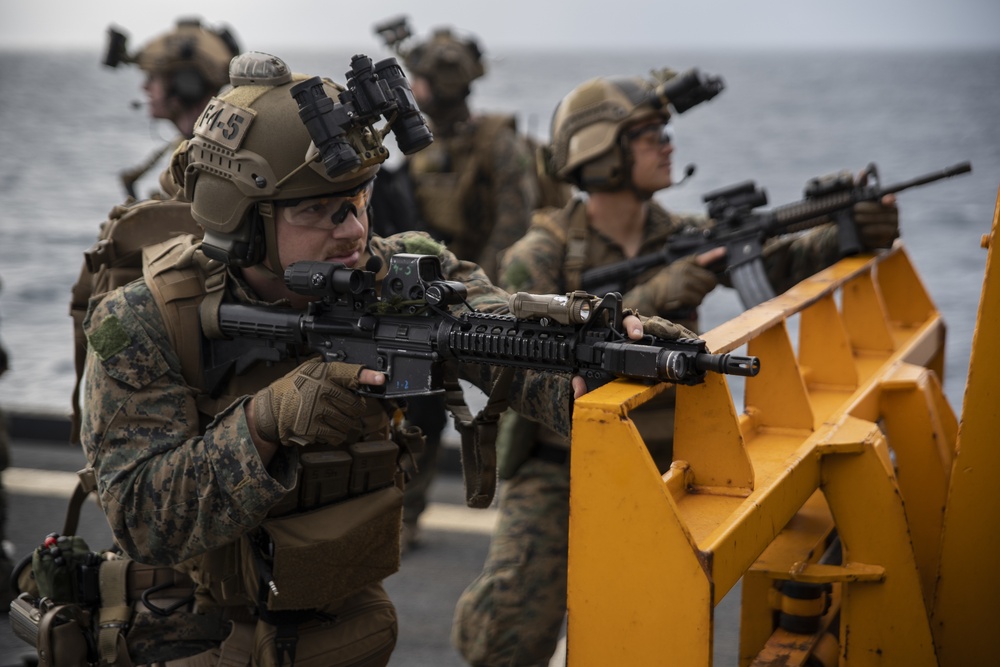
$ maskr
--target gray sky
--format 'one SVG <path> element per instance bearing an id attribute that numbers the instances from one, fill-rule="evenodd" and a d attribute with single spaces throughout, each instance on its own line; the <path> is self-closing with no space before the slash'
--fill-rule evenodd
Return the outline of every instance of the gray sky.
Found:
<path id="1" fill-rule="evenodd" d="M 284 2 L 248 0 L 145 2 L 141 0 L 92 0 L 54 3 L 41 1 L 0 0 L 0 48 L 61 47 L 103 48 L 106 27 L 113 22 L 130 34 L 133 48 L 171 25 L 178 15 L 198 14 L 211 24 L 229 23 L 246 47 L 262 50 L 299 47 L 367 47 L 379 43 L 370 30 L 375 21 L 406 13 L 417 36 L 440 24 L 451 24 L 478 36 L 489 52 L 508 47 L 570 47 L 604 50 L 655 48 L 798 48 L 802 47 L 893 48 L 1000 48 L 1000 0 L 699 0 L 440 0 L 400 1 L 288 0 Z"/>

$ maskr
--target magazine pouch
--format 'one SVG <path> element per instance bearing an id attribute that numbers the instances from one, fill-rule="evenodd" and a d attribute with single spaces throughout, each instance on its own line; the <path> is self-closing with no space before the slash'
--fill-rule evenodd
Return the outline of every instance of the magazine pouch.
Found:
<path id="1" fill-rule="evenodd" d="M 242 570 L 252 579 L 246 583 L 249 591 L 259 590 L 261 602 L 269 611 L 322 609 L 398 571 L 400 563 L 400 533 L 403 493 L 397 485 L 392 485 L 309 511 L 265 520 L 259 530 L 241 540 Z"/>

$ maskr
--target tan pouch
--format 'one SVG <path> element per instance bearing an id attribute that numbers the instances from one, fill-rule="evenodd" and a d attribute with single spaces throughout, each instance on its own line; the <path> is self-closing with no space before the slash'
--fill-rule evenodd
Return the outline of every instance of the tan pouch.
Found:
<path id="1" fill-rule="evenodd" d="M 268 591 L 267 608 L 272 611 L 323 608 L 395 573 L 400 565 L 400 537 L 403 491 L 393 485 L 380 490 L 308 512 L 265 520 L 261 525 L 273 544 L 271 577 L 279 594 Z M 248 575 L 247 590 L 259 590 L 257 578 L 259 560 L 249 539 L 245 538 L 241 542 L 243 569 Z"/>

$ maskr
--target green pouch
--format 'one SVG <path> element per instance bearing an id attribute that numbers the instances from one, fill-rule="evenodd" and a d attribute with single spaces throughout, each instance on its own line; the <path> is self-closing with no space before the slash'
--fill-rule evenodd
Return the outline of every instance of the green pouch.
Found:
<path id="1" fill-rule="evenodd" d="M 32 556 L 32 572 L 40 598 L 46 598 L 55 603 L 66 604 L 99 604 L 99 583 L 98 572 L 102 559 L 100 555 L 92 552 L 84 539 L 77 536 L 62 536 L 50 541 L 47 537 L 47 544 L 36 548 Z"/>

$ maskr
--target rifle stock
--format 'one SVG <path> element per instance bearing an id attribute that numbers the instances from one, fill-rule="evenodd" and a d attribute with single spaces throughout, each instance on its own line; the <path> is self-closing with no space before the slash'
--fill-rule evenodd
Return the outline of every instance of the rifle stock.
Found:
<path id="1" fill-rule="evenodd" d="M 615 292 L 599 299 L 582 292 L 541 296 L 522 293 L 510 297 L 511 316 L 474 311 L 452 314 L 448 307 L 465 301 L 465 285 L 443 279 L 437 256 L 398 254 L 390 258 L 389 271 L 378 297 L 373 272 L 322 262 L 301 262 L 288 267 L 284 279 L 293 291 L 322 297 L 302 312 L 236 304 L 222 304 L 219 309 L 220 330 L 229 338 L 256 342 L 266 350 L 242 350 L 241 358 L 264 359 L 284 358 L 305 345 L 328 360 L 355 363 L 387 374 L 385 386 L 364 388 L 363 393 L 384 398 L 437 393 L 444 390 L 443 364 L 456 362 L 492 365 L 582 375 L 591 389 L 618 377 L 691 384 L 702 382 L 706 371 L 751 376 L 759 371 L 759 361 L 753 357 L 709 353 L 701 339 L 664 340 L 647 335 L 640 340 L 631 340 L 623 333 L 621 296 Z"/>
<path id="2" fill-rule="evenodd" d="M 727 248 L 726 270 L 745 307 L 749 308 L 773 297 L 774 292 L 764 270 L 761 254 L 764 243 L 770 238 L 803 231 L 832 221 L 837 224 L 841 255 L 859 253 L 861 246 L 851 212 L 854 205 L 863 201 L 880 201 L 884 196 L 970 172 L 971 164 L 965 161 L 937 171 L 884 187 L 880 185 L 876 166 L 870 163 L 863 172 L 867 182 L 857 185 L 851 177 L 815 178 L 807 182 L 804 199 L 763 211 L 754 210 L 767 203 L 766 193 L 749 180 L 702 196 L 714 225 L 705 229 L 691 227 L 674 234 L 661 250 L 624 261 L 588 270 L 581 275 L 581 286 L 585 291 L 597 294 L 623 290 L 629 280 L 656 266 L 666 265 L 683 257 L 700 254 L 720 246 Z"/>

